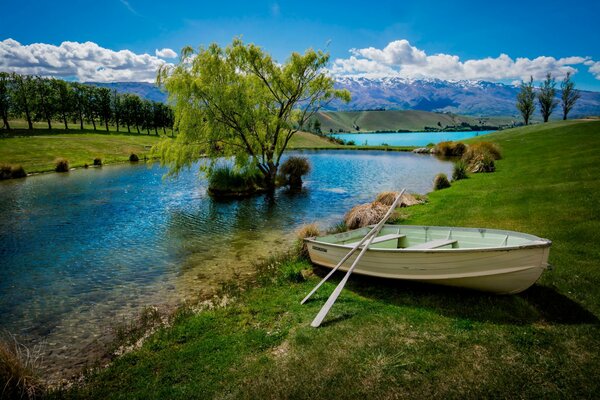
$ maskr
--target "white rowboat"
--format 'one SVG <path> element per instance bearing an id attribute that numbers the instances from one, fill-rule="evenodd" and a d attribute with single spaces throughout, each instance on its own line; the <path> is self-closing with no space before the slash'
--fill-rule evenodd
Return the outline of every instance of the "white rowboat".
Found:
<path id="1" fill-rule="evenodd" d="M 384 225 L 372 242 L 356 266 L 354 273 L 385 278 L 410 280 L 451 286 L 455 286 L 501 294 L 514 294 L 525 290 L 535 283 L 548 266 L 549 249 L 552 241 L 527 234 L 505 230 L 452 227 L 391 225 Z M 370 231 L 372 227 L 366 227 L 347 232 L 305 239 L 312 263 L 333 269 L 343 257 Z M 346 271 L 358 256 L 355 252 L 340 269 Z"/>

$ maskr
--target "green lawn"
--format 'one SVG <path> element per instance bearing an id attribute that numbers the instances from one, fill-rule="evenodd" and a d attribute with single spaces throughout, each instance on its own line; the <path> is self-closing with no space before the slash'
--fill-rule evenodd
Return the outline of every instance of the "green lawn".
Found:
<path id="1" fill-rule="evenodd" d="M 499 143 L 505 155 L 494 174 L 479 174 L 431 195 L 428 204 L 408 209 L 408 223 L 467 226 L 514 229 L 549 238 L 554 241 L 549 258 L 555 269 L 544 273 L 540 282 L 520 295 L 500 296 L 421 284 L 352 277 L 322 327 L 315 330 L 308 325 L 340 278 L 326 284 L 311 301 L 301 307 L 298 302 L 318 282 L 319 276 L 302 277 L 297 271 L 313 269 L 307 261 L 291 259 L 261 268 L 259 284 L 240 293 L 229 287 L 228 294 L 238 300 L 228 306 L 198 313 L 182 311 L 169 328 L 162 328 L 139 349 L 115 360 L 111 366 L 89 376 L 85 385 L 58 394 L 65 397 L 106 398 L 423 398 L 592 398 L 600 394 L 600 262 L 600 181 L 597 174 L 600 163 L 600 122 L 572 122 L 540 125 L 501 132 L 484 138 Z"/>

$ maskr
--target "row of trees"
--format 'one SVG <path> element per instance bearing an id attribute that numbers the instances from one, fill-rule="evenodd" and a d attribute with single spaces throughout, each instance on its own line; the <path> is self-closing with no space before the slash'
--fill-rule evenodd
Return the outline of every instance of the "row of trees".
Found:
<path id="1" fill-rule="evenodd" d="M 559 103 L 556 97 L 556 81 L 549 72 L 542 83 L 536 95 L 532 76 L 528 82 L 522 82 L 520 91 L 517 97 L 517 107 L 523 118 L 525 125 L 528 125 L 531 117 L 536 109 L 535 99 L 537 97 L 544 122 L 547 122 L 550 116 Z M 577 101 L 580 97 L 580 93 L 575 89 L 575 85 L 571 78 L 571 73 L 567 72 L 566 76 L 561 83 L 561 103 L 563 114 L 563 120 L 567 119 L 569 113 Z"/>
<path id="2" fill-rule="evenodd" d="M 79 123 L 80 129 L 84 129 L 84 123 L 92 124 L 94 130 L 103 125 L 108 132 L 109 124 L 116 126 L 117 131 L 125 127 L 129 133 L 133 127 L 140 133 L 140 128 L 149 134 L 153 130 L 157 135 L 160 128 L 166 134 L 166 128 L 172 128 L 174 123 L 174 112 L 168 105 L 143 99 L 134 94 L 120 94 L 115 90 L 52 78 L 46 78 L 12 73 L 0 72 L 0 113 L 5 129 L 11 129 L 9 120 L 13 118 L 26 119 L 29 129 L 33 129 L 33 122 L 45 121 L 52 130 L 52 121 L 61 121 L 65 129 L 69 129 L 69 123 Z"/>

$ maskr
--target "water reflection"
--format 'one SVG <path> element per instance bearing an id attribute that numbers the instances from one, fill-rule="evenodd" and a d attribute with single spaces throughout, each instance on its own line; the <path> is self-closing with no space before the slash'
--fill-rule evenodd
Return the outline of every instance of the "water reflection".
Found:
<path id="1" fill-rule="evenodd" d="M 436 173 L 450 171 L 452 165 L 429 156 L 389 152 L 322 151 L 301 153 L 310 159 L 314 171 L 305 179 L 305 189 L 296 195 L 280 189 L 273 198 L 259 196 L 240 200 L 214 201 L 206 195 L 206 182 L 193 171 L 184 172 L 176 179 L 166 182 L 161 178 L 166 171 L 158 166 L 125 165 L 75 171 L 65 174 L 48 174 L 0 184 L 0 316 L 3 328 L 18 334 L 29 345 L 45 339 L 47 352 L 45 360 L 48 371 L 56 376 L 69 372 L 96 357 L 95 351 L 109 338 L 109 328 L 114 322 L 132 317 L 146 304 L 173 305 L 186 298 L 193 298 L 217 288 L 220 282 L 236 275 L 244 276 L 251 273 L 251 263 L 287 248 L 292 239 L 294 229 L 302 224 L 316 221 L 324 227 L 336 223 L 350 207 L 372 199 L 380 191 L 407 187 L 408 191 L 427 192 Z"/>

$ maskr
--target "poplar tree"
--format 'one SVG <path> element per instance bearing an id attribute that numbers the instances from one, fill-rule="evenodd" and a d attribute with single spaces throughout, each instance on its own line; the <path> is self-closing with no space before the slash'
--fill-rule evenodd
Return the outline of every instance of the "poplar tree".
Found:
<path id="1" fill-rule="evenodd" d="M 574 90 L 575 84 L 571 80 L 571 73 L 567 72 L 566 76 L 561 83 L 561 102 L 563 113 L 563 120 L 566 120 L 569 113 L 577 101 L 581 96 L 578 90 Z"/>
<path id="2" fill-rule="evenodd" d="M 533 77 L 530 77 L 529 83 L 522 82 L 521 85 L 520 91 L 517 96 L 517 108 L 521 114 L 523 118 L 525 125 L 528 125 L 531 117 L 535 109 L 535 95 L 533 81 Z"/>

